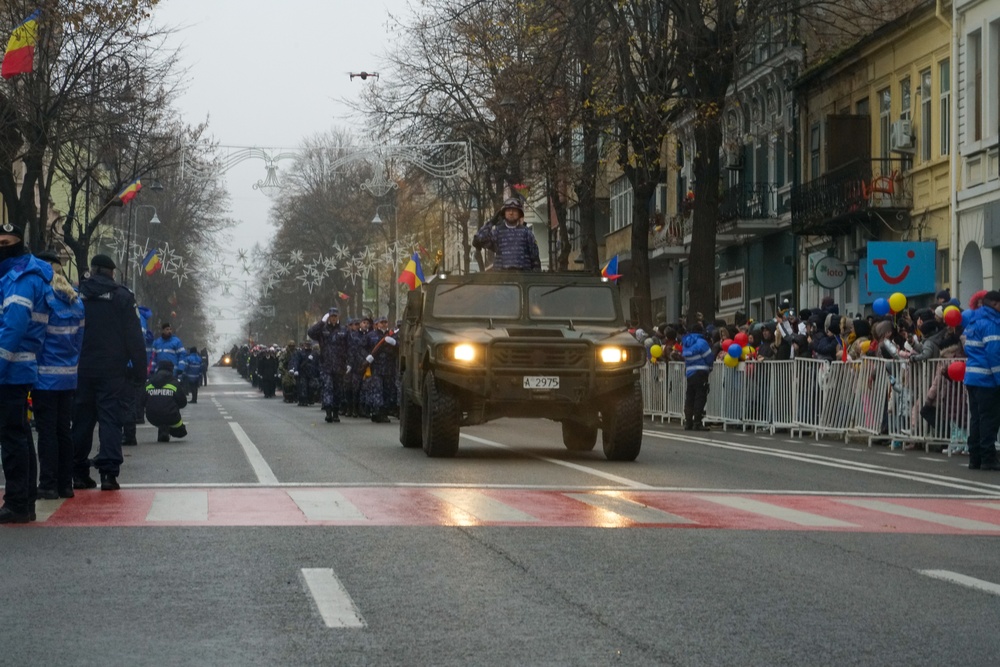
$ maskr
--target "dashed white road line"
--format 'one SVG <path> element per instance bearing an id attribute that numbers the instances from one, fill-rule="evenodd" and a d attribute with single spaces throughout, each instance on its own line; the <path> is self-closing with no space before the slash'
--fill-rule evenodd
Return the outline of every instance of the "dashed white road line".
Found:
<path id="1" fill-rule="evenodd" d="M 836 502 L 894 515 L 928 522 L 964 530 L 977 531 L 1000 531 L 1000 525 L 924 510 L 873 499 L 837 499 Z"/>
<path id="2" fill-rule="evenodd" d="M 258 478 L 258 481 L 262 484 L 277 484 L 278 480 L 256 446 L 238 423 L 229 420 L 229 425 L 243 448 L 249 462 Z"/>
<path id="3" fill-rule="evenodd" d="M 726 506 L 735 509 L 749 512 L 785 521 L 798 525 L 809 527 L 856 527 L 856 525 L 836 519 L 760 501 L 754 499 L 731 496 L 699 496 L 701 499 Z"/>
<path id="4" fill-rule="evenodd" d="M 1000 585 L 953 572 L 944 570 L 917 570 L 918 573 L 928 577 L 952 583 L 996 595 L 1000 595 Z"/>
<path id="5" fill-rule="evenodd" d="M 170 492 L 157 492 L 154 496 L 153 502 L 145 520 L 152 522 L 187 521 L 208 521 L 208 491 L 172 491 Z"/>
<path id="6" fill-rule="evenodd" d="M 301 572 L 305 585 L 315 604 L 327 628 L 366 628 L 366 623 L 346 589 L 335 575 L 332 569 L 326 568 L 303 568 Z"/>

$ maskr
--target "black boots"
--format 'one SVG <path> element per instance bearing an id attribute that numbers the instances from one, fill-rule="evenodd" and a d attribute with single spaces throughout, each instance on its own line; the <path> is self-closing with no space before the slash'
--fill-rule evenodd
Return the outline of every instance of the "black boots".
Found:
<path id="1" fill-rule="evenodd" d="M 100 476 L 101 478 L 101 491 L 112 491 L 119 490 L 120 486 L 117 480 L 117 476 L 102 472 Z"/>
<path id="2" fill-rule="evenodd" d="M 87 489 L 96 488 L 97 482 L 88 475 L 74 476 L 72 487 L 75 489 Z"/>
<path id="3" fill-rule="evenodd" d="M 157 442 L 169 442 L 170 438 L 169 427 L 158 427 L 158 431 Z"/>

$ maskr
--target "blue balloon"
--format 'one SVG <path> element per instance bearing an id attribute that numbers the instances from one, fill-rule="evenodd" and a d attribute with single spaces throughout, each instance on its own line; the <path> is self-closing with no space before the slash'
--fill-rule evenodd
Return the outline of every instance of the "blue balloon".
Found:
<path id="1" fill-rule="evenodd" d="M 727 351 L 729 356 L 738 359 L 742 356 L 743 350 L 741 346 L 736 343 L 731 344 Z"/>
<path id="2" fill-rule="evenodd" d="M 885 298 L 879 298 L 874 301 L 873 306 L 873 310 L 876 315 L 881 317 L 889 314 L 891 310 L 890 306 L 888 302 Z"/>

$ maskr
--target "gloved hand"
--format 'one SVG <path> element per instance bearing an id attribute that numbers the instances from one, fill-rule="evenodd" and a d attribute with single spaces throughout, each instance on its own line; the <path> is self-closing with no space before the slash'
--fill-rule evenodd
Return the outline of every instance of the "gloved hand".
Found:
<path id="1" fill-rule="evenodd" d="M 397 343 L 396 339 L 391 336 L 385 336 L 384 341 L 388 344 L 394 347 Z"/>
<path id="2" fill-rule="evenodd" d="M 299 373 L 296 369 L 295 371 L 292 371 L 292 375 L 296 377 L 300 376 L 299 375 Z"/>
<path id="3" fill-rule="evenodd" d="M 313 360 L 314 359 L 313 355 L 309 355 L 308 358 L 309 360 Z"/>
<path id="4" fill-rule="evenodd" d="M 325 323 L 327 322 L 330 316 L 330 313 L 325 313 L 321 319 L 322 322 Z"/>
<path id="5" fill-rule="evenodd" d="M 372 364 L 374 361 L 374 357 L 371 355 L 367 355 L 366 357 L 366 361 L 370 364 Z"/>
<path id="6" fill-rule="evenodd" d="M 346 368 L 346 373 L 350 373 L 351 371 L 351 366 L 348 365 Z"/>

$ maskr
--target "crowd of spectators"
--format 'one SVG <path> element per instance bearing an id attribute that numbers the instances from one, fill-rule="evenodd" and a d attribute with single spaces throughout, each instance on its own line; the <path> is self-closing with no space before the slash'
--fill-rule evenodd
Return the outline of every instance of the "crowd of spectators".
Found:
<path id="1" fill-rule="evenodd" d="M 831 297 L 825 297 L 818 307 L 796 311 L 787 299 L 782 303 L 775 317 L 765 322 L 755 322 L 738 314 L 732 323 L 721 319 L 708 323 L 698 314 L 691 325 L 681 322 L 659 324 L 650 332 L 637 327 L 632 332 L 646 348 L 651 363 L 685 361 L 690 366 L 691 333 L 706 339 L 714 361 L 722 361 L 732 354 L 734 340 L 742 341 L 740 360 L 786 360 L 802 358 L 817 359 L 831 362 L 857 360 L 867 356 L 907 362 L 918 362 L 936 359 L 964 360 L 966 356 L 964 328 L 969 325 L 971 315 L 984 305 L 985 291 L 977 292 L 964 306 L 946 290 L 937 292 L 934 306 L 904 308 L 899 312 L 880 317 L 874 315 L 854 316 L 843 314 Z M 915 398 L 914 417 L 919 419 L 934 402 L 939 383 L 935 382 L 925 396 Z M 957 451 L 968 452 L 964 444 Z"/>

